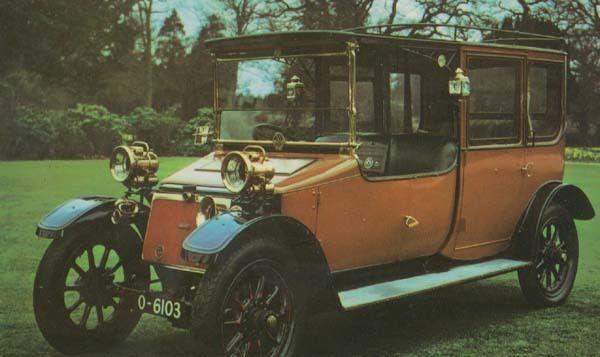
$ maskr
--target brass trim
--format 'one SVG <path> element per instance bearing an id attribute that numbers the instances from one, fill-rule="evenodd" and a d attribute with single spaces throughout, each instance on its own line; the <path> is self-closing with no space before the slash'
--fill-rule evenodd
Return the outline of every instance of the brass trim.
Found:
<path id="1" fill-rule="evenodd" d="M 202 274 L 206 273 L 206 269 L 202 268 L 189 267 L 187 266 L 175 265 L 161 264 L 162 266 L 176 270 L 188 272 L 198 273 Z"/>
<path id="2" fill-rule="evenodd" d="M 480 243 L 459 247 L 455 247 L 455 251 L 458 250 L 462 250 L 480 247 L 483 246 L 497 244 L 509 241 L 512 239 L 510 238 L 505 238 L 503 239 L 502 239 L 491 241 Z"/>
<path id="3" fill-rule="evenodd" d="M 293 54 L 276 56 L 274 55 L 254 56 L 252 55 L 236 57 L 216 57 L 216 62 L 229 62 L 247 60 L 260 60 L 265 59 L 288 58 L 295 58 L 318 57 L 334 57 L 338 56 L 342 57 L 348 54 L 345 52 L 321 52 L 323 53 L 303 54 Z"/>

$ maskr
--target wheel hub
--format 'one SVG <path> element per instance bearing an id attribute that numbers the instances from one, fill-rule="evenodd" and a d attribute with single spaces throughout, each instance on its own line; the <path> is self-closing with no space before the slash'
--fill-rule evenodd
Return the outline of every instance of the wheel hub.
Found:
<path id="1" fill-rule="evenodd" d="M 93 305 L 98 305 L 108 300 L 112 295 L 112 290 L 114 278 L 114 275 L 102 269 L 92 269 L 85 274 L 78 282 L 78 284 L 81 288 L 80 292 L 83 299 Z"/>

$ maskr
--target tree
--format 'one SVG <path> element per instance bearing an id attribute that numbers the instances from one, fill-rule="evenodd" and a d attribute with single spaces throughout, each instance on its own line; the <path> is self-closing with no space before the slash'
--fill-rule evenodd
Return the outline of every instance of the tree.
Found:
<path id="1" fill-rule="evenodd" d="M 144 67 L 144 81 L 143 91 L 144 105 L 147 107 L 151 107 L 153 102 L 153 65 L 154 67 L 152 51 L 153 39 L 152 20 L 154 1 L 152 0 L 137 0 L 134 6 L 134 16 L 137 21 L 138 27 L 138 31 L 142 49 L 142 59 Z"/>
<path id="2" fill-rule="evenodd" d="M 156 87 L 157 94 L 154 104 L 155 108 L 163 109 L 180 103 L 183 96 L 183 90 L 181 83 L 184 79 L 184 65 L 186 53 L 184 42 L 185 32 L 183 24 L 176 10 L 172 10 L 171 14 L 166 18 L 158 34 L 157 41 L 157 48 L 155 54 L 155 59 L 158 64 L 156 74 L 159 83 Z"/>
<path id="3" fill-rule="evenodd" d="M 222 37 L 225 30 L 225 26 L 218 15 L 213 14 L 208 17 L 206 24 L 200 31 L 190 53 L 186 59 L 186 73 L 185 80 L 183 81 L 185 89 L 183 98 L 182 115 L 186 119 L 194 116 L 199 108 L 213 106 L 213 60 L 209 51 L 204 44 L 204 41 L 211 38 Z"/>

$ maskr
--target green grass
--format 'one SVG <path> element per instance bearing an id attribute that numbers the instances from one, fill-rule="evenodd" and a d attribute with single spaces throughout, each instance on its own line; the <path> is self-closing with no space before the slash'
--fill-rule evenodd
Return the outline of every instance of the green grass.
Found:
<path id="1" fill-rule="evenodd" d="M 307 356 L 483 355 L 533 354 L 538 355 L 590 355 L 600 353 L 600 237 L 595 233 L 600 231 L 600 223 L 596 220 L 578 223 L 581 250 L 580 267 L 573 293 L 565 306 L 552 309 L 532 309 L 525 302 L 520 293 L 515 273 L 480 282 L 439 291 L 398 302 L 350 313 L 332 312 L 310 318 L 303 354 Z M 36 267 L 49 241 L 34 237 L 35 226 L 42 215 L 58 204 L 73 197 L 88 195 L 121 195 L 122 187 L 113 181 L 108 173 L 106 161 L 31 161 L 27 162 L 0 162 L 0 355 L 57 355 L 43 339 L 35 324 L 32 308 L 32 286 Z M 127 342 L 111 351 L 112 355 L 189 355 L 196 351 L 195 341 L 187 331 L 172 328 L 166 320 L 145 315 Z M 600 165 L 567 164 L 566 181 L 580 186 L 591 197 L 594 207 L 600 207 Z M 186 165 L 192 159 L 180 158 L 166 158 L 161 161 L 161 173 L 168 173 Z"/>

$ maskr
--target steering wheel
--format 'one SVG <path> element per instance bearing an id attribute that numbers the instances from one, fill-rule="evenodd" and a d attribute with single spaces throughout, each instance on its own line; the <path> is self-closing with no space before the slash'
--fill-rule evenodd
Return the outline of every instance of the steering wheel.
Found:
<path id="1" fill-rule="evenodd" d="M 266 123 L 262 123 L 254 126 L 252 130 L 252 136 L 253 140 L 272 140 L 276 133 L 280 133 L 286 138 L 290 140 L 294 140 L 285 128 L 272 124 Z"/>

